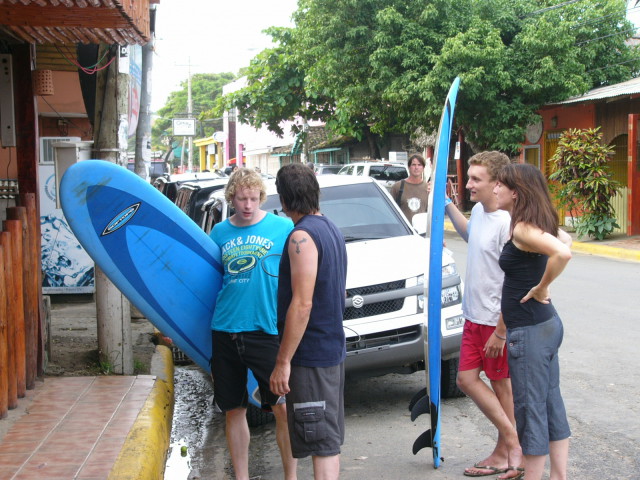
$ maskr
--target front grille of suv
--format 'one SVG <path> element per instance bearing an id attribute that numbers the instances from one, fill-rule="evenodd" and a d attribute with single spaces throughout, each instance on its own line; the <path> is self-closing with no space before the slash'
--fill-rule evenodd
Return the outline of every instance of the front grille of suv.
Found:
<path id="1" fill-rule="evenodd" d="M 349 320 L 368 317 L 398 311 L 403 307 L 405 297 L 395 299 L 376 303 L 366 304 L 360 308 L 349 307 L 345 309 L 344 320 Z M 405 288 L 405 279 L 397 281 L 351 289 L 347 289 L 347 297 L 350 298 L 356 295 L 362 295 L 362 296 L 389 291 L 398 290 Z"/>
<path id="2" fill-rule="evenodd" d="M 412 341 L 421 337 L 422 333 L 419 325 L 402 328 L 383 332 L 378 332 L 368 335 L 353 337 L 347 337 L 346 342 L 346 351 L 349 352 L 372 348 L 391 346 Z"/>

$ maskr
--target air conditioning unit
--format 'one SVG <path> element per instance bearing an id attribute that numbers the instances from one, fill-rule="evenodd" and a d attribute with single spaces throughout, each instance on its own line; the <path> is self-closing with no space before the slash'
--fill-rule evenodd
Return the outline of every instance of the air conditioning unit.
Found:
<path id="1" fill-rule="evenodd" d="M 62 142 L 81 141 L 81 137 L 40 137 L 40 145 L 39 164 L 45 164 L 54 165 L 55 159 L 53 144 L 57 142 Z"/>

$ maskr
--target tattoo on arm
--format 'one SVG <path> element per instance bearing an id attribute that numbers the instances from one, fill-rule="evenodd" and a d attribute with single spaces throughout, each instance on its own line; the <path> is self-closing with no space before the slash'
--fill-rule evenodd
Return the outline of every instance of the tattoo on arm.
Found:
<path id="1" fill-rule="evenodd" d="M 306 238 L 301 239 L 299 242 L 294 239 L 291 239 L 291 242 L 296 245 L 296 253 L 299 254 L 300 252 L 300 244 L 304 243 L 306 242 Z"/>

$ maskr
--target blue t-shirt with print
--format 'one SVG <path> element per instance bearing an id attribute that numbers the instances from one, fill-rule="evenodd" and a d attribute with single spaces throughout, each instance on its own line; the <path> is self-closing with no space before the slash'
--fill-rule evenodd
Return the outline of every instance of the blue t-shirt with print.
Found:
<path id="1" fill-rule="evenodd" d="M 260 331 L 276 335 L 278 271 L 281 254 L 287 237 L 294 225 L 290 219 L 277 216 L 268 212 L 262 220 L 254 225 L 239 227 L 232 224 L 228 219 L 216 225 L 210 235 L 221 250 L 224 273 L 222 287 L 218 294 L 214 313 L 211 324 L 212 330 L 234 333 L 252 331 Z"/>

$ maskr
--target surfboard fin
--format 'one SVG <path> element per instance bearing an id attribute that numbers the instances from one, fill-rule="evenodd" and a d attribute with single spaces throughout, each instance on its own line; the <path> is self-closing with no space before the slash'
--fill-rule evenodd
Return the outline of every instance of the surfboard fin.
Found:
<path id="1" fill-rule="evenodd" d="M 432 440 L 431 429 L 424 432 L 414 441 L 412 451 L 415 456 L 421 449 L 429 447 L 432 448 Z"/>
<path id="2" fill-rule="evenodd" d="M 420 398 L 425 396 L 426 394 L 427 396 L 427 390 L 425 386 L 424 388 L 420 389 L 417 393 L 413 395 L 412 399 L 411 399 L 408 407 L 409 411 L 413 410 L 414 406 Z"/>
<path id="3" fill-rule="evenodd" d="M 429 396 L 425 394 L 416 402 L 411 410 L 411 421 L 415 421 L 417 417 L 425 413 L 430 413 L 430 400 Z"/>

